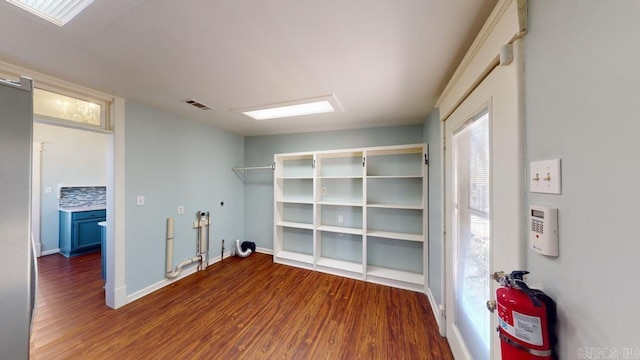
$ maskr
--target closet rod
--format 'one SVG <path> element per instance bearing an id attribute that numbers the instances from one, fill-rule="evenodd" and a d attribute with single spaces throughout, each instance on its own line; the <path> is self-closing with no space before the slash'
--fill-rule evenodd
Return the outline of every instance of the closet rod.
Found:
<path id="1" fill-rule="evenodd" d="M 268 166 L 252 167 L 233 167 L 232 170 L 253 170 L 264 169 L 268 169 L 275 170 L 275 163 L 273 164 Z"/>

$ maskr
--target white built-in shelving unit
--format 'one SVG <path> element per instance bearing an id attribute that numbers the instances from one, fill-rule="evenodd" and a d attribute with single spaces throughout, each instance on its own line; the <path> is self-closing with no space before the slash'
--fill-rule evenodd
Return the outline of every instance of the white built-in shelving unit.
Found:
<path id="1" fill-rule="evenodd" d="M 274 262 L 411 290 L 422 291 L 426 289 L 427 252 L 426 233 L 427 146 L 420 144 L 274 155 L 274 197 L 275 203 Z"/>

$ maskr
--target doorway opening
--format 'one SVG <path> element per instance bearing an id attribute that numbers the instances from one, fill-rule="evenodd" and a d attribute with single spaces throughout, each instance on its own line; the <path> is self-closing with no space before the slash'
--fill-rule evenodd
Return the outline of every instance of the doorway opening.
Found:
<path id="1" fill-rule="evenodd" d="M 100 253 L 102 281 L 106 280 L 107 254 L 104 250 L 107 240 L 106 213 L 113 210 L 107 208 L 107 187 L 112 166 L 109 159 L 113 159 L 111 141 L 112 134 L 108 129 L 108 116 L 110 105 L 108 101 L 67 91 L 36 88 L 34 92 L 32 195 L 32 230 L 37 256 L 63 256 L 69 258 L 92 253 Z"/>

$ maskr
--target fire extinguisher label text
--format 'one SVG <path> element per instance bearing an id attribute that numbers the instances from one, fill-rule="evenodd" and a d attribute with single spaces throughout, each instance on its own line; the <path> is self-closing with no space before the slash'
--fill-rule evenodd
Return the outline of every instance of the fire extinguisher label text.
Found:
<path id="1" fill-rule="evenodd" d="M 541 322 L 541 318 L 530 316 L 513 311 L 512 310 L 514 324 L 513 328 L 513 332 L 511 335 L 518 339 L 533 345 L 539 346 L 543 346 L 543 340 Z"/>

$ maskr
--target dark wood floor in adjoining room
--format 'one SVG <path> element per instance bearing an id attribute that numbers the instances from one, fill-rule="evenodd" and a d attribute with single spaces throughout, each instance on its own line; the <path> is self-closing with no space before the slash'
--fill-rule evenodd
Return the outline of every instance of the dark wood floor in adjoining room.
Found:
<path id="1" fill-rule="evenodd" d="M 453 359 L 446 340 L 440 337 L 426 295 L 276 264 L 269 255 L 254 254 L 245 259 L 232 257 L 166 287 L 150 295 L 116 310 L 105 307 L 103 283 L 100 278 L 99 253 L 68 259 L 56 254 L 39 258 L 39 285 L 38 308 L 31 344 L 31 359 L 333 359 Z"/>

